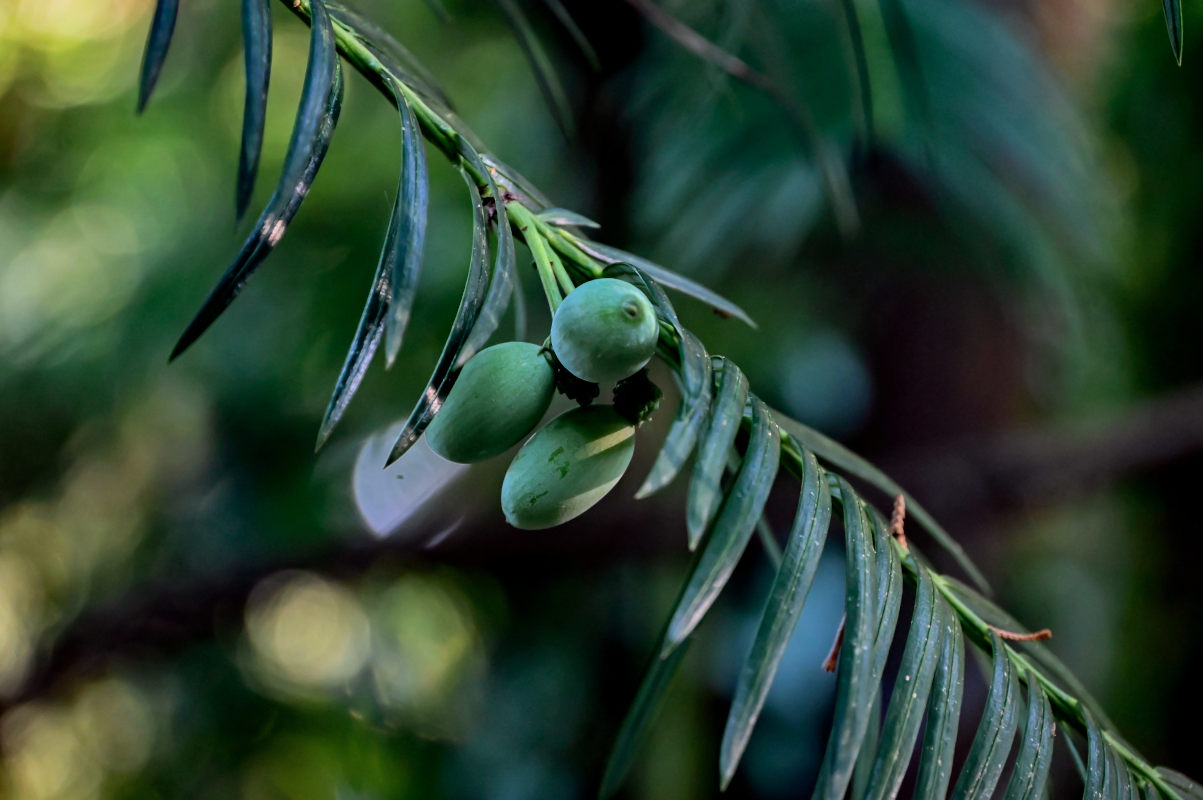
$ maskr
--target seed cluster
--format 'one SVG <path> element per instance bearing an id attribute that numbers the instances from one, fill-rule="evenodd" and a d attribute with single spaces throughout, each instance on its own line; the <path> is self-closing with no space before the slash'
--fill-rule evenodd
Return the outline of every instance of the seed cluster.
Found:
<path id="1" fill-rule="evenodd" d="M 581 404 L 563 413 L 532 434 L 510 464 L 503 483 L 500 503 L 508 523 L 519 529 L 541 529 L 559 525 L 584 513 L 611 490 L 628 468 L 634 452 L 635 428 L 654 411 L 660 392 L 643 371 L 654 353 L 660 329 L 653 306 L 638 288 L 618 279 L 602 278 L 585 283 L 567 295 L 553 316 L 549 350 L 524 342 L 508 342 L 484 349 L 468 362 L 426 434 L 429 445 L 439 455 L 462 464 L 482 461 L 505 452 L 533 432 L 546 412 L 557 387 Z M 615 404 L 590 405 L 601 391 L 597 384 L 617 382 Z M 557 376 L 557 367 L 569 375 Z"/>

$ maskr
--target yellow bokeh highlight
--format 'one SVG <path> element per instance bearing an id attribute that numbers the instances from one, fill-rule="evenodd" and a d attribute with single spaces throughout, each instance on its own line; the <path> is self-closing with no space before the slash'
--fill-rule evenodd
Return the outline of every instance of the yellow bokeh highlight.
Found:
<path id="1" fill-rule="evenodd" d="M 253 650 L 261 678 L 276 688 L 322 689 L 338 687 L 353 678 L 369 657 L 370 623 L 354 594 L 341 586 L 311 573 L 290 572 L 275 575 L 256 588 L 248 602 L 246 632 Z"/>
<path id="2" fill-rule="evenodd" d="M 455 737 L 464 713 L 469 713 L 473 686 L 485 674 L 485 656 L 481 635 L 469 603 L 452 581 L 432 574 L 414 574 L 398 578 L 373 601 L 374 642 L 371 680 L 379 703 L 400 713 L 428 736 Z"/>
<path id="3" fill-rule="evenodd" d="M 0 95 L 22 74 L 31 79 L 25 100 L 36 106 L 58 108 L 107 101 L 129 90 L 131 70 L 135 69 L 141 50 L 133 44 L 143 33 L 141 29 L 153 6 L 151 0 L 114 0 L 98 3 L 81 0 L 9 0 L 0 6 Z"/>
<path id="4" fill-rule="evenodd" d="M 87 800 L 103 796 L 106 779 L 113 774 L 128 774 L 144 766 L 152 749 L 155 727 L 151 705 L 146 695 L 124 679 L 106 677 L 85 685 L 69 699 L 52 703 L 29 703 L 9 711 L 0 722 L 0 731 L 5 757 L 0 772 L 0 796 L 30 800 Z"/>

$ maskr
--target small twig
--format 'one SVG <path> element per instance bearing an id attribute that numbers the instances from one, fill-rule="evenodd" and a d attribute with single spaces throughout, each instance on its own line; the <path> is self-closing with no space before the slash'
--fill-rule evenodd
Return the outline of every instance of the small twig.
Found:
<path id="1" fill-rule="evenodd" d="M 845 634 L 846 620 L 846 614 L 842 619 L 830 651 L 823 664 L 823 669 L 827 672 L 835 672 L 842 645 Z"/>
<path id="2" fill-rule="evenodd" d="M 904 528 L 906 516 L 906 505 L 905 496 L 901 494 L 897 494 L 894 499 L 890 531 L 892 536 L 897 540 L 904 551 L 909 551 Z"/>
<path id="3" fill-rule="evenodd" d="M 986 624 L 988 627 L 1004 640 L 1024 642 L 1048 640 L 1052 638 L 1052 633 L 1050 629 L 1046 628 L 1029 633 L 1023 633 L 1006 630 L 993 625 Z"/>
<path id="4" fill-rule="evenodd" d="M 738 57 L 715 44 L 691 27 L 648 0 L 628 0 L 627 2 L 650 22 L 688 51 L 713 64 L 730 75 L 750 85 L 773 94 L 777 92 L 776 88 L 768 77 L 755 69 Z"/>

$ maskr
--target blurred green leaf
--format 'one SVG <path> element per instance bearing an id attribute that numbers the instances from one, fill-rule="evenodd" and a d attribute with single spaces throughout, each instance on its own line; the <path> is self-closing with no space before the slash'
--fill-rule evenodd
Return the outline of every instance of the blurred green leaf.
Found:
<path id="1" fill-rule="evenodd" d="M 540 90 L 556 123 L 560 128 L 566 138 L 570 138 L 574 127 L 571 107 L 558 72 L 523 12 L 514 0 L 494 0 L 511 26 L 518 42 L 527 58 Z"/>
<path id="2" fill-rule="evenodd" d="M 560 0 L 543 0 L 546 6 L 572 39 L 574 43 L 594 71 L 600 70 L 600 62 L 593 47 L 584 33 Z"/>

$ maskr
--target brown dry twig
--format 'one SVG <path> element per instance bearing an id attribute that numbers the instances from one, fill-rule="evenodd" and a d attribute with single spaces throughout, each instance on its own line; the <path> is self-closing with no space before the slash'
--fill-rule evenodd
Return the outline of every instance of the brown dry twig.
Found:
<path id="1" fill-rule="evenodd" d="M 1029 633 L 1023 633 L 1006 630 L 993 625 L 987 625 L 991 630 L 998 634 L 1000 638 L 1011 641 L 1026 642 L 1047 640 L 1052 638 L 1052 633 L 1050 629 L 1046 628 Z"/>
<path id="2" fill-rule="evenodd" d="M 907 540 L 904 529 L 906 514 L 906 505 L 905 496 L 901 494 L 897 494 L 894 499 L 893 508 L 891 518 L 891 535 L 897 540 L 904 551 L 909 551 Z"/>

